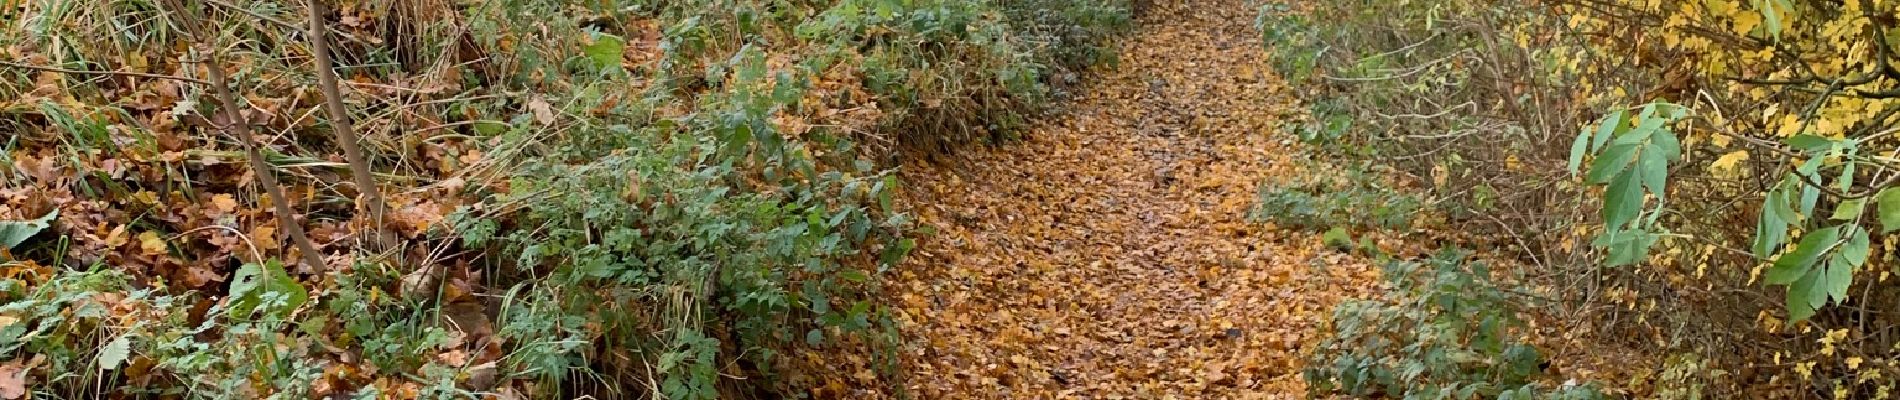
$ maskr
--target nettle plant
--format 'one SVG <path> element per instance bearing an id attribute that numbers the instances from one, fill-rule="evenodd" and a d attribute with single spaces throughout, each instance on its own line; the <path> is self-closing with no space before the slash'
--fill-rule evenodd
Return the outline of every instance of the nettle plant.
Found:
<path id="1" fill-rule="evenodd" d="M 1900 226 L 1900 192 L 1885 182 L 1871 183 L 1871 189 L 1858 191 L 1861 170 L 1880 161 L 1862 154 L 1864 145 L 1880 137 L 1831 138 L 1801 132 L 1781 141 L 1793 166 L 1764 194 L 1751 250 L 1756 257 L 1771 261 L 1762 277 L 1767 284 L 1786 286 L 1786 303 L 1791 320 L 1806 320 L 1827 303 L 1846 301 L 1854 272 L 1866 263 L 1871 252 L 1872 221 L 1868 220 L 1868 202 L 1873 202 L 1883 234 Z M 1632 265 L 1649 257 L 1653 245 L 1668 232 L 1656 222 L 1666 211 L 1666 186 L 1669 179 L 1669 164 L 1681 158 L 1681 146 L 1671 126 L 1692 114 L 1687 107 L 1665 103 L 1646 104 L 1632 117 L 1627 109 L 1612 111 L 1593 129 L 1585 129 L 1574 141 L 1569 165 L 1574 175 L 1587 155 L 1593 158 L 1584 177 L 1587 184 L 1606 185 L 1601 212 L 1605 228 L 1593 244 L 1607 252 L 1605 262 L 1609 266 Z M 1822 216 L 1823 198 L 1831 199 L 1835 207 Z M 1738 161 L 1726 156 L 1716 161 L 1717 166 Z"/>

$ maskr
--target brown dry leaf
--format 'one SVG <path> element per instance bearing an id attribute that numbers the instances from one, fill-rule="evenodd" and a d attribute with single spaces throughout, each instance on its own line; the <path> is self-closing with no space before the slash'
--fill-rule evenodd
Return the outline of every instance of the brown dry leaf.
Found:
<path id="1" fill-rule="evenodd" d="M 127 243 L 129 238 L 128 229 L 128 225 L 120 224 L 122 225 L 115 226 L 107 235 L 105 239 L 106 244 L 110 247 L 116 248 Z"/>
<path id="2" fill-rule="evenodd" d="M 225 214 L 235 213 L 239 206 L 233 194 L 223 193 L 221 194 L 216 194 L 211 197 L 211 203 L 216 211 Z"/>
<path id="3" fill-rule="evenodd" d="M 529 102 L 527 106 L 533 114 L 537 121 L 545 125 L 555 123 L 555 115 L 551 108 L 551 106 L 543 96 L 535 95 Z"/>
<path id="4" fill-rule="evenodd" d="M 0 363 L 0 399 L 10 400 L 22 398 L 28 393 L 25 380 L 27 369 L 19 359 L 4 363 Z"/>
<path id="5" fill-rule="evenodd" d="M 252 229 L 249 235 L 257 250 L 265 252 L 274 251 L 279 248 L 279 244 L 276 239 L 276 227 L 273 225 L 258 225 Z"/>

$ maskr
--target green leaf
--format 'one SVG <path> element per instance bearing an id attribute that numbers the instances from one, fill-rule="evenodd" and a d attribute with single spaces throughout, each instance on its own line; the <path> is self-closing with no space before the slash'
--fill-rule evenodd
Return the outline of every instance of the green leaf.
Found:
<path id="1" fill-rule="evenodd" d="M 1765 258 L 1777 252 L 1787 238 L 1789 221 L 1780 210 L 1787 208 L 1786 185 L 1780 185 L 1768 193 L 1761 208 L 1761 215 L 1759 219 L 1753 247 L 1754 252 L 1757 256 Z"/>
<path id="2" fill-rule="evenodd" d="M 1801 188 L 1801 196 L 1799 200 L 1799 215 L 1805 220 L 1814 215 L 1814 210 L 1818 202 L 1821 193 L 1820 188 L 1802 183 Z M 1815 182 L 1821 182 L 1822 178 L 1817 172 L 1821 165 L 1822 157 L 1813 157 L 1796 168 L 1795 173 L 1811 179 Z"/>
<path id="3" fill-rule="evenodd" d="M 1650 150 L 1659 151 L 1666 161 L 1675 161 L 1679 159 L 1681 155 L 1681 145 L 1679 139 L 1670 131 L 1665 129 L 1659 131 L 1652 136 Z"/>
<path id="4" fill-rule="evenodd" d="M 1827 148 L 1833 144 L 1832 140 L 1820 136 L 1805 134 L 1799 134 L 1783 140 L 1784 143 L 1789 145 L 1794 148 L 1810 152 Z"/>
<path id="5" fill-rule="evenodd" d="M 1755 7 L 1763 16 L 1764 27 L 1777 42 L 1781 37 L 1781 26 L 1782 16 L 1781 11 L 1775 6 L 1776 1 L 1766 0 L 1755 0 Z"/>
<path id="6" fill-rule="evenodd" d="M 255 313 L 261 313 L 270 317 L 281 317 L 305 303 L 309 297 L 308 290 L 284 271 L 281 264 L 273 260 L 260 264 L 253 263 L 242 265 L 233 278 L 230 292 L 231 300 L 229 312 L 235 317 L 248 317 Z M 277 299 L 281 301 L 265 302 L 271 299 Z"/>
<path id="7" fill-rule="evenodd" d="M 617 69 L 620 65 L 624 50 L 624 40 L 617 35 L 604 34 L 597 34 L 593 43 L 583 46 L 583 51 L 599 68 L 608 69 Z"/>
<path id="8" fill-rule="evenodd" d="M 1839 254 L 1849 266 L 1857 268 L 1864 264 L 1871 253 L 1871 244 L 1868 230 L 1855 225 L 1848 228 L 1852 232 L 1839 250 Z"/>
<path id="9" fill-rule="evenodd" d="M 1836 220 L 1852 220 L 1858 218 L 1864 211 L 1866 200 L 1864 197 L 1857 199 L 1853 199 L 1845 200 L 1838 204 L 1830 218 Z"/>
<path id="10" fill-rule="evenodd" d="M 495 120 L 477 120 L 472 123 L 473 130 L 478 134 L 485 136 L 494 136 L 506 132 L 509 126 L 506 122 Z"/>
<path id="11" fill-rule="evenodd" d="M 1815 290 L 1821 273 L 1817 270 L 1810 271 L 1791 284 L 1786 294 L 1785 301 L 1789 311 L 1791 321 L 1799 321 L 1806 320 L 1814 314 L 1818 306 L 1810 300 L 1818 293 L 1824 297 L 1826 293 Z"/>
<path id="12" fill-rule="evenodd" d="M 1591 136 L 1591 130 L 1585 129 L 1573 140 L 1567 165 L 1568 170 L 1573 177 L 1577 175 L 1586 151 L 1588 150 L 1589 143 Z"/>
<path id="13" fill-rule="evenodd" d="M 1648 140 L 1654 133 L 1658 131 L 1662 122 L 1656 119 L 1644 119 L 1635 128 L 1625 131 L 1617 136 L 1611 145 L 1641 144 Z"/>
<path id="14" fill-rule="evenodd" d="M 1606 143 L 1612 138 L 1627 129 L 1628 120 L 1627 109 L 1619 109 L 1607 115 L 1600 123 L 1591 146 L 1591 150 L 1601 150 Z"/>
<path id="15" fill-rule="evenodd" d="M 1641 229 L 1627 229 L 1607 232 L 1592 243 L 1609 251 L 1604 262 L 1606 266 L 1614 267 L 1634 264 L 1643 260 L 1648 254 L 1650 249 L 1660 237 Z"/>
<path id="16" fill-rule="evenodd" d="M 877 191 L 877 201 L 880 207 L 884 212 L 889 213 L 895 212 L 892 194 L 897 189 L 898 181 L 895 176 L 885 176 L 881 182 L 873 189 Z"/>
<path id="17" fill-rule="evenodd" d="M 1667 179 L 1667 161 L 1662 152 L 1654 149 L 1642 151 L 1638 161 L 1637 168 L 1642 175 L 1643 185 L 1659 200 L 1665 196 Z"/>
<path id="18" fill-rule="evenodd" d="M 1882 233 L 1890 233 L 1900 228 L 1900 187 L 1890 187 L 1881 190 L 1875 197 L 1876 199 L 1878 218 L 1882 226 Z"/>
<path id="19" fill-rule="evenodd" d="M 1640 210 L 1643 200 L 1641 187 L 1638 183 L 1634 173 L 1617 174 L 1606 191 L 1602 214 L 1605 226 L 1614 229 L 1623 225 L 1634 219 Z"/>
<path id="20" fill-rule="evenodd" d="M 50 226 L 51 222 L 55 220 L 59 210 L 55 208 L 43 216 L 34 220 L 18 221 L 0 221 L 0 249 L 11 249 Z"/>
<path id="21" fill-rule="evenodd" d="M 130 354 L 130 335 L 120 335 L 101 348 L 98 358 L 98 365 L 101 370 L 111 370 L 115 369 L 126 361 Z"/>
<path id="22" fill-rule="evenodd" d="M 1851 285 L 1853 268 L 1843 253 L 1836 253 L 1830 260 L 1821 278 L 1827 297 L 1837 303 L 1844 302 L 1847 298 L 1848 290 Z M 1816 304 L 1817 309 L 1822 304 Z"/>
<path id="23" fill-rule="evenodd" d="M 1817 230 L 1803 235 L 1795 249 L 1777 258 L 1767 273 L 1766 282 L 1770 284 L 1788 284 L 1795 281 L 1811 271 L 1814 264 L 1832 247 L 1840 240 L 1840 227 L 1836 226 Z"/>
<path id="24" fill-rule="evenodd" d="M 1601 184 L 1607 182 L 1616 175 L 1624 171 L 1636 156 L 1637 145 L 1631 144 L 1613 145 L 1606 149 L 1593 161 L 1585 181 L 1595 184 Z"/>

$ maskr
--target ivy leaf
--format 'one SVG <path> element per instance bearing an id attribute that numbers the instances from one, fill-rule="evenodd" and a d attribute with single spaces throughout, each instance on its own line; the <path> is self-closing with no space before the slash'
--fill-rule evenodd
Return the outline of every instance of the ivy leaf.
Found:
<path id="1" fill-rule="evenodd" d="M 1900 227 L 1900 188 L 1890 187 L 1882 190 L 1876 196 L 1878 218 L 1883 228 L 1882 233 L 1889 233 L 1894 231 Z"/>
<path id="2" fill-rule="evenodd" d="M 54 209 L 41 217 L 33 220 L 21 221 L 0 221 L 0 249 L 12 249 L 51 225 L 49 224 L 58 216 L 58 209 Z"/>
<path id="3" fill-rule="evenodd" d="M 1804 276 L 1825 253 L 1840 240 L 1840 227 L 1831 227 L 1814 231 L 1803 236 L 1795 249 L 1778 257 L 1767 272 L 1766 281 L 1770 284 L 1789 284 Z"/>

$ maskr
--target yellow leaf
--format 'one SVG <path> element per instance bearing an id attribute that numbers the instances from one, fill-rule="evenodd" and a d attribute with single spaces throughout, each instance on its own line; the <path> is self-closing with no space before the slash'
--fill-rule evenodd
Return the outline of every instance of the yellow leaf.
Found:
<path id="1" fill-rule="evenodd" d="M 1849 357 L 1845 359 L 1846 366 L 1851 370 L 1858 369 L 1858 367 L 1863 361 L 1862 357 Z"/>
<path id="2" fill-rule="evenodd" d="M 1785 116 L 1777 133 L 1778 136 L 1785 137 L 1791 137 L 1802 132 L 1799 131 L 1805 126 L 1795 114 L 1790 114 Z"/>
<path id="3" fill-rule="evenodd" d="M 1710 172 L 1718 174 L 1724 174 L 1733 171 L 1738 163 L 1749 158 L 1748 152 L 1744 150 L 1739 150 L 1723 155 L 1710 164 Z"/>
<path id="4" fill-rule="evenodd" d="M 1760 25 L 1762 17 L 1759 13 L 1745 12 L 1736 14 L 1733 18 L 1734 20 L 1733 29 L 1736 34 L 1747 35 Z"/>
<path id="5" fill-rule="evenodd" d="M 147 231 L 138 236 L 143 254 L 150 256 L 165 255 L 168 250 L 167 243 L 155 232 Z"/>

